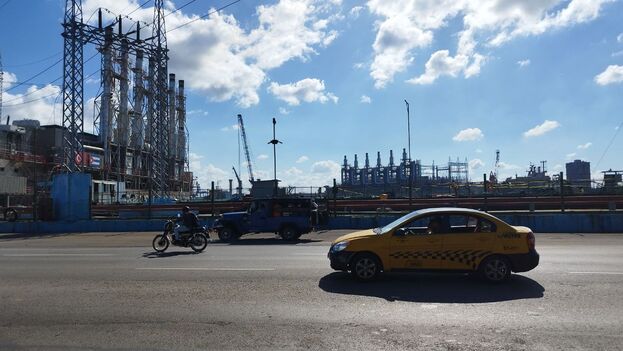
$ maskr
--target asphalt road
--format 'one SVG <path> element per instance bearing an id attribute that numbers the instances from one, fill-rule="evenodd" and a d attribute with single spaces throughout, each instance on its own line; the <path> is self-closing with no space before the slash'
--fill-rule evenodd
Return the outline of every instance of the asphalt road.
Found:
<path id="1" fill-rule="evenodd" d="M 203 254 L 192 254 L 190 249 L 173 248 L 165 255 L 155 255 L 150 247 L 153 233 L 127 234 L 88 234 L 35 237 L 0 235 L 0 350 L 178 350 L 199 349 L 232 350 L 612 350 L 623 349 L 623 235 L 605 235 L 537 234 L 537 248 L 541 255 L 541 264 L 534 271 L 514 276 L 508 284 L 489 285 L 464 275 L 386 275 L 374 283 L 357 283 L 345 274 L 331 271 L 326 256 L 329 242 L 343 231 L 307 235 L 297 244 L 285 244 L 269 236 L 251 237 L 233 245 L 214 243 Z"/>

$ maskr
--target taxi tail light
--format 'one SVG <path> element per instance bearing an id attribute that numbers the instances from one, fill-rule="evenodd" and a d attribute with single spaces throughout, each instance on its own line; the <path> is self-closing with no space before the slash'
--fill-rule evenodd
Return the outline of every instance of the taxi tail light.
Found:
<path id="1" fill-rule="evenodd" d="M 530 249 L 534 249 L 535 247 L 535 237 L 533 233 L 531 232 L 527 234 L 527 242 L 528 246 Z"/>

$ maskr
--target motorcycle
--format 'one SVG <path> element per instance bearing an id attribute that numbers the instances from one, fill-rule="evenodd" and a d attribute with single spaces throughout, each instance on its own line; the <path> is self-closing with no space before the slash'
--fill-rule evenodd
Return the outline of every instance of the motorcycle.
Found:
<path id="1" fill-rule="evenodd" d="M 184 247 L 189 247 L 196 252 L 202 252 L 207 247 L 209 235 L 208 230 L 204 227 L 195 228 L 188 232 L 179 232 L 179 240 L 175 240 L 173 236 L 174 229 L 179 227 L 180 215 L 176 218 L 167 220 L 165 224 L 163 233 L 155 236 L 152 242 L 152 246 L 155 251 L 159 253 L 166 251 L 170 244 L 175 246 Z"/>

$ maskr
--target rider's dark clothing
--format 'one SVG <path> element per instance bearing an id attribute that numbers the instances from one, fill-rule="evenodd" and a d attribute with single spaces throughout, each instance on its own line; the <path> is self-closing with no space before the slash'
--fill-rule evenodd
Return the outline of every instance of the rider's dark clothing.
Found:
<path id="1" fill-rule="evenodd" d="M 182 217 L 182 222 L 184 226 L 190 229 L 195 228 L 199 226 L 199 222 L 197 216 L 193 213 L 189 211 L 185 213 L 184 213 Z"/>

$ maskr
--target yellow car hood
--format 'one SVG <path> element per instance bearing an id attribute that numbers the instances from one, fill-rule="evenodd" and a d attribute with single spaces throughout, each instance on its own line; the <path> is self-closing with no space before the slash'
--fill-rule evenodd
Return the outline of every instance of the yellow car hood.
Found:
<path id="1" fill-rule="evenodd" d="M 518 233 L 526 233 L 526 234 L 531 232 L 533 231 L 529 228 L 524 226 L 512 226 L 517 232 Z"/>
<path id="2" fill-rule="evenodd" d="M 376 235 L 371 228 L 367 230 L 364 230 L 355 232 L 345 235 L 339 237 L 333 242 L 334 244 L 339 242 L 346 241 L 350 241 L 356 239 L 367 237 L 375 236 Z"/>

